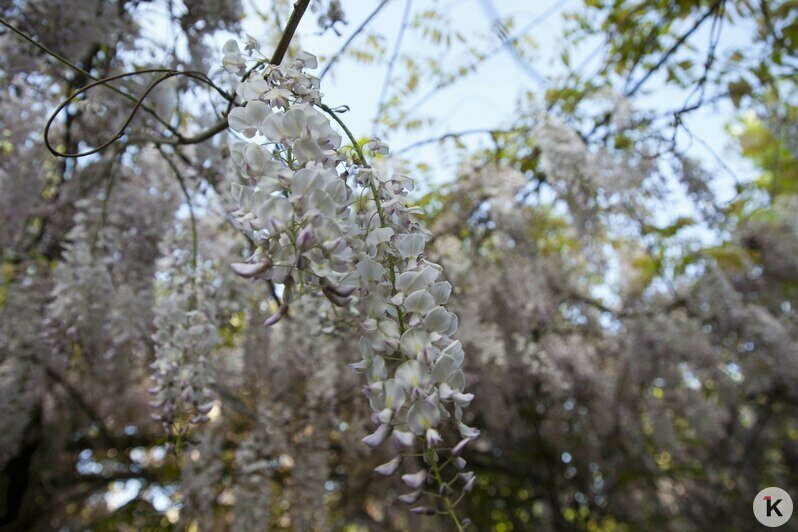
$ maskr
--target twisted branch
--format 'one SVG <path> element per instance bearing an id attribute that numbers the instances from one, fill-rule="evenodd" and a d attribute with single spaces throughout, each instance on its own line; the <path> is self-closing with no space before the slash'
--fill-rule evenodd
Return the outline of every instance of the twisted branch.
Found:
<path id="1" fill-rule="evenodd" d="M 174 145 L 187 145 L 200 143 L 226 130 L 228 126 L 227 116 L 235 103 L 235 96 L 228 94 L 217 86 L 204 73 L 192 71 L 180 71 L 162 68 L 156 68 L 124 73 L 100 79 L 39 42 L 1 17 L 0 24 L 8 28 L 23 39 L 70 68 L 94 81 L 72 94 L 58 106 L 46 123 L 44 133 L 44 142 L 47 149 L 55 156 L 66 158 L 78 158 L 96 153 L 106 148 L 121 138 L 139 110 L 143 109 L 155 117 L 173 136 L 169 137 L 145 136 L 131 138 L 129 143 L 148 143 Z M 57 115 L 76 98 L 96 86 L 104 86 L 133 101 L 134 105 L 111 139 L 90 150 L 76 153 L 65 153 L 54 148 L 49 140 L 49 131 Z M 174 76 L 185 76 L 202 82 L 212 87 L 228 101 L 228 105 L 225 116 L 207 129 L 192 137 L 183 136 L 179 131 L 156 114 L 155 110 L 143 103 L 148 95 L 161 83 Z M 282 62 L 301 19 L 310 4 L 310 0 L 297 0 L 281 37 L 269 62 L 277 66 Z M 112 81 L 144 73 L 163 73 L 149 85 L 141 96 L 136 97 L 123 90 L 108 83 Z M 245 81 L 258 64 L 246 72 L 241 81 Z"/>
<path id="2" fill-rule="evenodd" d="M 97 80 L 76 91 L 60 104 L 50 116 L 45 125 L 43 138 L 46 148 L 55 156 L 67 158 L 78 158 L 90 155 L 101 151 L 115 142 L 124 135 L 127 128 L 134 118 L 140 108 L 144 105 L 144 101 L 151 92 L 161 83 L 173 77 L 184 76 L 198 80 L 212 87 L 229 100 L 234 98 L 215 85 L 204 73 L 193 71 L 182 71 L 160 68 L 154 68 L 124 73 Z M 123 122 L 111 139 L 92 149 L 83 152 L 71 153 L 62 152 L 54 148 L 49 140 L 49 132 L 55 119 L 65 107 L 69 105 L 75 98 L 97 86 L 104 85 L 112 81 L 146 73 L 164 73 L 150 83 L 141 96 L 136 99 L 134 105 Z M 179 141 L 185 139 L 181 136 L 174 139 Z"/>

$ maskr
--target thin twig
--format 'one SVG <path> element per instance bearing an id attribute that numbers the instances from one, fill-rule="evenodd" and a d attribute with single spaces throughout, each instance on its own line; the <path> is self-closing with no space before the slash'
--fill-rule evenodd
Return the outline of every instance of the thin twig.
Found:
<path id="1" fill-rule="evenodd" d="M 91 79 L 96 81 L 84 87 L 70 97 L 59 106 L 47 122 L 44 136 L 45 144 L 50 152 L 57 156 L 74 158 L 97 153 L 122 137 L 138 110 L 142 108 L 154 114 L 155 113 L 144 104 L 144 100 L 156 86 L 167 79 L 179 75 L 183 75 L 197 79 L 209 85 L 221 93 L 229 102 L 226 115 L 233 108 L 235 98 L 220 89 L 204 74 L 197 72 L 187 72 L 164 69 L 150 69 L 137 72 L 130 72 L 98 80 L 98 79 L 52 50 L 38 43 L 28 35 L 8 23 L 4 19 L 0 19 L 1 23 L 29 42 L 53 57 Z M 131 99 L 136 103 L 122 125 L 115 133 L 111 140 L 94 149 L 84 152 L 72 154 L 59 152 L 53 148 L 48 139 L 48 133 L 55 116 L 78 95 L 98 85 L 103 85 Z M 226 130 L 229 125 L 225 116 L 206 130 L 192 137 L 185 137 L 170 125 L 155 115 L 175 136 L 167 137 L 144 136 L 132 138 L 129 143 L 151 142 L 155 144 L 182 145 L 196 144 L 205 141 Z M 294 9 L 288 21 L 285 29 L 270 61 L 273 64 L 279 64 L 282 60 L 301 20 L 311 0 L 298 0 L 294 5 Z M 109 81 L 145 72 L 164 72 L 164 74 L 151 83 L 142 95 L 137 98 L 108 84 Z M 250 68 L 246 76 L 254 70 Z"/>
<path id="2" fill-rule="evenodd" d="M 191 71 L 179 71 L 161 68 L 153 68 L 119 74 L 95 81 L 83 87 L 72 94 L 55 109 L 45 124 L 44 133 L 44 142 L 46 147 L 53 155 L 68 158 L 77 158 L 87 156 L 99 152 L 112 144 L 124 135 L 127 128 L 133 120 L 149 94 L 161 83 L 175 76 L 184 76 L 201 81 L 212 87 L 226 97 L 232 98 L 216 85 L 203 73 Z M 105 85 L 111 81 L 146 73 L 159 73 L 163 74 L 150 83 L 143 93 L 135 100 L 135 104 L 130 111 L 120 127 L 116 131 L 111 139 L 92 149 L 83 152 L 73 153 L 62 152 L 54 148 L 49 140 L 49 131 L 55 119 L 64 108 L 80 95 L 99 85 Z"/>
<path id="3" fill-rule="evenodd" d="M 652 53 L 656 50 L 651 50 L 652 45 L 657 44 L 658 38 L 661 34 L 663 24 L 653 23 L 645 39 L 636 48 L 637 55 L 628 69 L 627 79 L 624 81 L 627 88 L 632 81 L 633 75 L 636 71 L 641 61 L 646 58 L 648 53 Z M 679 7 L 679 3 L 675 2 L 670 4 L 662 17 L 663 20 L 670 20 L 675 10 Z M 616 23 L 619 25 L 627 22 L 631 16 L 641 11 L 646 12 L 640 8 L 645 7 L 646 3 L 642 2 L 628 15 L 623 17 L 623 20 Z"/>
<path id="4" fill-rule="evenodd" d="M 486 62 L 499 53 L 506 47 L 514 46 L 521 39 L 533 29 L 553 15 L 566 4 L 571 0 L 561 0 L 554 4 L 518 31 L 512 38 L 505 40 L 485 54 L 479 57 L 464 69 L 467 71 L 475 71 L 481 64 Z M 464 76 L 458 74 L 457 76 L 451 76 L 442 80 L 437 83 L 426 93 L 407 108 L 412 109 L 417 109 L 424 104 L 437 93 L 443 89 L 464 78 Z"/>
<path id="5" fill-rule="evenodd" d="M 505 44 L 506 48 L 512 59 L 521 69 L 523 72 L 542 88 L 546 88 L 547 82 L 546 77 L 533 67 L 523 56 L 516 47 L 508 42 L 509 37 L 507 26 L 503 23 L 494 3 L 493 0 L 482 0 L 482 5 L 487 15 L 492 18 L 495 31 L 501 42 Z"/>
<path id="6" fill-rule="evenodd" d="M 185 137 L 179 138 L 144 136 L 131 139 L 131 142 L 150 142 L 156 144 L 185 145 L 201 143 L 228 129 L 227 117 L 233 105 L 231 101 L 224 117 L 204 131 L 193 137 Z M 269 63 L 277 65 L 281 63 L 301 19 L 309 4 L 310 0 L 300 0 L 295 3 L 293 11 L 287 23 L 284 31 L 272 57 Z M 242 80 L 246 80 L 253 70 L 262 64 L 258 63 L 247 71 Z"/>
<path id="7" fill-rule="evenodd" d="M 716 0 L 703 16 L 698 19 L 691 28 L 686 31 L 660 58 L 659 60 L 630 90 L 626 91 L 625 96 L 629 97 L 634 95 L 648 80 L 654 73 L 658 71 L 685 42 L 692 35 L 700 28 L 703 23 L 719 9 L 725 0 Z"/>
<path id="8" fill-rule="evenodd" d="M 6 20 L 0 17 L 0 23 L 6 27 L 26 41 L 75 71 L 89 79 L 100 81 L 97 77 L 92 74 L 34 39 L 18 28 L 14 26 Z M 150 106 L 141 105 L 144 110 L 153 116 L 173 134 L 178 134 L 178 131 L 167 122 L 157 115 L 157 114 Z M 104 84 L 107 88 L 135 102 L 138 99 L 133 95 L 119 88 L 109 84 Z"/>
<path id="9" fill-rule="evenodd" d="M 114 447 L 118 447 L 118 442 L 104 422 L 103 417 L 85 400 L 80 392 L 66 378 L 53 368 L 43 359 L 34 355 L 29 358 L 41 366 L 49 379 L 58 384 L 64 389 L 73 401 L 97 426 L 99 433 L 109 446 Z"/>
<path id="10" fill-rule="evenodd" d="M 192 284 L 196 281 L 198 250 L 198 236 L 196 219 L 191 196 L 187 188 L 184 177 L 176 165 L 160 146 L 156 147 L 169 166 L 178 182 L 187 204 L 189 212 L 190 220 L 192 244 L 192 253 L 191 264 L 193 276 L 192 279 Z"/>
<path id="11" fill-rule="evenodd" d="M 363 31 L 390 0 L 382 0 L 381 2 L 349 37 L 340 49 L 332 56 L 330 60 L 324 68 L 319 76 L 321 81 L 331 68 L 346 51 L 358 35 Z"/>
<path id="12" fill-rule="evenodd" d="M 503 130 L 486 128 L 478 128 L 454 132 L 450 132 L 439 136 L 423 139 L 412 143 L 394 152 L 398 155 L 411 151 L 422 146 L 443 141 L 449 139 L 457 139 L 461 137 L 474 135 L 487 134 L 494 137 L 498 135 L 517 133 L 527 131 L 527 128 L 520 127 Z"/>
<path id="13" fill-rule="evenodd" d="M 690 106 L 686 105 L 695 94 L 698 93 L 698 100 L 691 106 L 699 107 L 703 104 L 706 91 L 706 83 L 709 77 L 710 72 L 716 58 L 716 50 L 722 32 L 725 1 L 721 5 L 720 9 L 717 14 L 713 19 L 710 31 L 710 37 L 707 56 L 704 65 L 703 73 L 701 77 L 694 86 L 692 92 L 686 97 L 684 106 L 687 110 Z M 675 119 L 679 122 L 681 113 L 675 113 Z"/>
<path id="14" fill-rule="evenodd" d="M 188 145 L 197 144 L 205 141 L 224 131 L 228 128 L 228 124 L 226 116 L 225 116 L 207 129 L 192 137 L 169 137 L 147 136 L 148 135 L 130 137 L 129 143 L 133 144 L 150 143 L 162 145 Z"/>
<path id="15" fill-rule="evenodd" d="M 377 112 L 374 121 L 372 137 L 377 137 L 379 127 L 379 123 L 385 109 L 385 101 L 387 94 L 388 87 L 391 81 L 396 62 L 398 58 L 405 32 L 409 23 L 409 19 L 412 8 L 412 0 L 406 0 L 401 23 L 392 54 L 390 58 L 379 96 Z"/>

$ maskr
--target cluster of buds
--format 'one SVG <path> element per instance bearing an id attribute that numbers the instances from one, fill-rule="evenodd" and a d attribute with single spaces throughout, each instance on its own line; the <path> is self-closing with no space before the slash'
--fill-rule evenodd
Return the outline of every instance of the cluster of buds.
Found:
<path id="1" fill-rule="evenodd" d="M 372 448 L 391 440 L 398 455 L 375 470 L 382 475 L 394 475 L 406 460 L 408 470 L 419 456 L 427 466 L 400 476 L 411 491 L 399 499 L 414 506 L 423 497 L 425 484 L 435 485 L 443 510 L 423 504 L 412 509 L 421 514 L 449 513 L 458 522 L 450 498 L 456 489 L 470 491 L 475 480 L 459 453 L 479 432 L 463 423 L 463 410 L 474 396 L 465 392 L 462 345 L 453 338 L 459 320 L 445 308 L 453 287 L 440 279 L 442 268 L 426 259 L 424 252 L 428 234 L 416 219 L 420 211 L 409 205 L 408 195 L 413 189 L 413 180 L 401 175 L 382 175 L 368 165 L 364 153 L 387 155 L 387 146 L 376 139 L 360 146 L 334 111 L 321 103 L 317 79 L 303 71 L 316 66 L 315 58 L 303 53 L 283 66 L 252 67 L 250 79 L 243 81 L 237 91 L 247 102 L 230 113 L 229 126 L 240 135 L 229 147 L 241 181 L 232 186 L 232 195 L 237 207 L 230 220 L 256 244 L 256 251 L 244 262 L 232 265 L 241 277 L 269 280 L 284 286 L 282 304 L 266 325 L 281 320 L 291 302 L 304 294 L 319 293 L 338 306 L 355 305 L 361 319 L 360 360 L 350 366 L 366 377 L 365 392 L 371 406 L 376 430 L 362 441 Z M 331 125 L 332 117 L 351 140 L 351 147 L 342 147 L 342 137 Z M 227 63 L 247 63 L 245 58 L 227 57 L 236 44 L 225 46 Z M 453 478 L 443 473 L 444 466 L 458 469 Z"/>

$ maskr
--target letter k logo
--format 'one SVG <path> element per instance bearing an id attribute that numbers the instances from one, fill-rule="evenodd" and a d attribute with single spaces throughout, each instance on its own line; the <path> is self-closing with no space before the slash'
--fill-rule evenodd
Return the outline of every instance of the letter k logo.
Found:
<path id="1" fill-rule="evenodd" d="M 765 496 L 764 499 L 766 502 L 766 514 L 769 518 L 774 512 L 780 517 L 784 516 L 778 508 L 778 505 L 781 503 L 782 499 L 777 499 L 774 504 L 771 496 Z"/>
<path id="2" fill-rule="evenodd" d="M 753 512 L 756 519 L 759 523 L 767 527 L 779 527 L 786 524 L 792 515 L 793 511 L 793 501 L 788 493 L 783 489 L 776 487 L 769 487 L 761 490 L 754 498 L 753 503 Z"/>

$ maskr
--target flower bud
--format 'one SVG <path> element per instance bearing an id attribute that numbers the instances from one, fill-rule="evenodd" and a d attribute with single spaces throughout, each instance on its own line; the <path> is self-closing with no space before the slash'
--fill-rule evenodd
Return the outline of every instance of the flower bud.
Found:
<path id="1" fill-rule="evenodd" d="M 434 447 L 443 441 L 438 431 L 432 428 L 428 428 L 426 432 L 426 438 L 428 447 Z"/>
<path id="2" fill-rule="evenodd" d="M 311 247 L 313 242 L 313 232 L 311 226 L 305 226 L 298 234 L 296 240 L 296 244 L 297 248 L 300 252 L 305 251 Z"/>
<path id="3" fill-rule="evenodd" d="M 264 326 L 270 326 L 275 324 L 280 321 L 280 320 L 287 312 L 288 308 L 288 304 L 284 301 L 277 311 L 264 322 Z"/>
<path id="4" fill-rule="evenodd" d="M 460 454 L 471 440 L 470 438 L 465 438 L 461 440 L 460 440 L 457 445 L 456 444 L 454 448 L 453 447 L 452 454 L 456 456 Z"/>
<path id="5" fill-rule="evenodd" d="M 232 263 L 230 266 L 236 274 L 244 278 L 254 278 L 268 271 L 271 266 L 270 260 L 262 262 L 254 263 Z"/>

